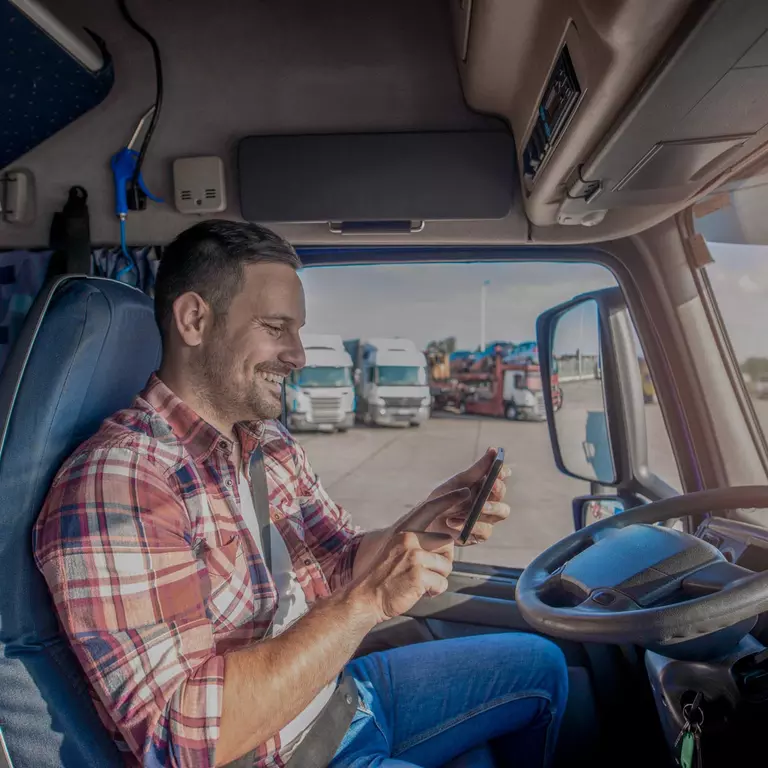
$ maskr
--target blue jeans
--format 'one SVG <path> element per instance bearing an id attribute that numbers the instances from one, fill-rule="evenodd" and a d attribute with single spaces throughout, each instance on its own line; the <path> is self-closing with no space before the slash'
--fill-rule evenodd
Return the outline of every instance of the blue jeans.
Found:
<path id="1" fill-rule="evenodd" d="M 435 768 L 485 742 L 503 736 L 504 764 L 522 768 L 542 768 L 550 764 L 567 698 L 567 668 L 561 651 L 552 643 L 536 635 L 506 633 L 421 643 L 372 654 L 353 661 L 345 669 L 355 680 L 361 697 L 355 717 L 331 764 L 331 768 L 405 768 L 409 765 Z"/>

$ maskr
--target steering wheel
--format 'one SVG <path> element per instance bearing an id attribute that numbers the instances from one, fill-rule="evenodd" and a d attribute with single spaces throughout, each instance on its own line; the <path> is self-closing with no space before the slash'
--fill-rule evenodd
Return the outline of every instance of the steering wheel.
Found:
<path id="1" fill-rule="evenodd" d="M 768 571 L 756 573 L 727 561 L 723 554 L 712 545 L 689 534 L 652 524 L 692 515 L 723 513 L 735 509 L 768 509 L 768 486 L 750 486 L 703 491 L 671 498 L 632 509 L 593 524 L 561 540 L 536 558 L 523 572 L 516 587 L 516 602 L 523 616 L 532 627 L 545 634 L 583 642 L 628 643 L 659 650 L 667 655 L 686 659 L 693 646 L 708 645 L 707 655 L 716 655 L 725 641 L 727 650 L 751 630 L 758 614 L 768 609 Z"/>

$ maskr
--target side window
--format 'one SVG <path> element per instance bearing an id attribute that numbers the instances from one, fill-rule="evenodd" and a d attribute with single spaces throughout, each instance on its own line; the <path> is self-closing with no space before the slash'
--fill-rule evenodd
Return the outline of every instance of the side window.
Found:
<path id="1" fill-rule="evenodd" d="M 709 242 L 708 246 L 714 262 L 706 268 L 710 283 L 746 385 L 764 434 L 768 436 L 768 329 L 766 321 L 768 317 L 768 245 L 738 245 Z"/>
<path id="2" fill-rule="evenodd" d="M 648 465 L 650 470 L 678 490 L 682 489 L 682 483 L 669 436 L 659 405 L 655 384 L 640 341 L 635 332 L 635 343 L 638 365 L 638 376 L 641 381 L 645 410 L 648 447 Z"/>
<path id="3" fill-rule="evenodd" d="M 489 447 L 504 447 L 511 473 L 507 497 L 512 517 L 497 529 L 491 542 L 462 550 L 461 560 L 488 565 L 523 567 L 547 547 L 573 531 L 571 499 L 589 492 L 588 483 L 565 476 L 555 468 L 543 407 L 543 387 L 562 388 L 564 379 L 576 375 L 600 376 L 593 359 L 563 360 L 549 383 L 541 381 L 534 327 L 539 313 L 580 293 L 617 285 L 609 270 L 592 264 L 502 262 L 498 263 L 354 266 L 340 270 L 304 269 L 301 275 L 307 295 L 307 333 L 335 334 L 347 341 L 366 341 L 375 348 L 375 362 L 388 374 L 371 393 L 373 367 L 356 377 L 354 426 L 342 422 L 344 405 L 333 411 L 329 391 L 313 419 L 315 432 L 296 432 L 332 498 L 349 511 L 354 523 L 369 530 L 389 525 L 421 501 L 443 480 L 471 465 Z M 646 406 L 657 472 L 671 483 L 677 475 L 673 459 L 667 473 L 660 466 L 671 452 L 659 406 L 651 402 Z"/>

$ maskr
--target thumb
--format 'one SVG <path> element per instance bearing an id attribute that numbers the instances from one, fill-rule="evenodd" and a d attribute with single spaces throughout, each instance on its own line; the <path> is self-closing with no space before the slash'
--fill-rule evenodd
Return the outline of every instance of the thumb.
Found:
<path id="1" fill-rule="evenodd" d="M 398 527 L 397 531 L 408 530 L 425 530 L 437 517 L 448 514 L 467 504 L 471 498 L 471 491 L 467 488 L 462 488 L 441 495 L 421 503 L 408 515 L 404 519 Z"/>
<path id="2" fill-rule="evenodd" d="M 496 448 L 488 448 L 483 456 L 482 456 L 471 466 L 463 473 L 470 485 L 477 482 L 486 476 L 498 454 Z"/>

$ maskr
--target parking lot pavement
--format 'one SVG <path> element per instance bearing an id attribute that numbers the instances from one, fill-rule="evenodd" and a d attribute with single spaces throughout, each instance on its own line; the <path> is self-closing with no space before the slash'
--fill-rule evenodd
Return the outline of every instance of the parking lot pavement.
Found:
<path id="1" fill-rule="evenodd" d="M 368 428 L 359 426 L 345 434 L 298 434 L 297 438 L 306 448 L 312 464 L 333 499 L 348 510 L 356 524 L 368 530 L 390 524 L 422 500 L 445 478 L 469 466 L 487 447 L 503 446 L 512 475 L 508 483 L 507 500 L 511 507 L 511 518 L 498 528 L 491 542 L 464 550 L 460 559 L 471 562 L 522 567 L 547 547 L 573 530 L 571 499 L 588 492 L 587 483 L 566 477 L 555 468 L 546 423 L 511 422 L 499 419 L 438 413 L 419 428 Z M 677 473 L 658 406 L 647 406 L 650 453 L 654 470 L 674 485 L 678 485 Z"/>

